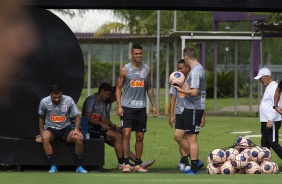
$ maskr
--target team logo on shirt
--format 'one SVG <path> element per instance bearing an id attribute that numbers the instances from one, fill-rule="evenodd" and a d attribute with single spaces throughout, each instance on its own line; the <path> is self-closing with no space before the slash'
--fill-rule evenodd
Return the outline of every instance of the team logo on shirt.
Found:
<path id="1" fill-rule="evenodd" d="M 92 115 L 92 119 L 97 120 L 99 121 L 101 116 L 100 114 L 94 113 Z"/>
<path id="2" fill-rule="evenodd" d="M 67 112 L 68 108 L 67 109 L 67 105 L 61 105 L 61 111 L 63 112 Z"/>
<path id="3" fill-rule="evenodd" d="M 133 87 L 144 87 L 144 85 L 145 81 L 143 80 L 138 80 L 132 79 L 130 82 L 130 86 Z"/>
<path id="4" fill-rule="evenodd" d="M 146 76 L 146 72 L 144 68 L 141 72 L 140 70 L 140 77 L 145 78 Z"/>
<path id="5" fill-rule="evenodd" d="M 61 123 L 66 121 L 66 116 L 62 116 L 50 115 L 50 120 L 54 123 Z"/>
<path id="6" fill-rule="evenodd" d="M 184 85 L 184 89 L 187 90 L 189 86 L 188 87 L 188 83 L 185 83 Z M 179 94 L 180 98 L 184 98 L 185 96 L 185 94 L 183 93 L 181 93 Z"/>
<path id="7" fill-rule="evenodd" d="M 130 102 L 131 106 L 142 107 L 143 105 L 143 101 L 141 100 L 132 100 L 130 101 L 131 103 Z"/>

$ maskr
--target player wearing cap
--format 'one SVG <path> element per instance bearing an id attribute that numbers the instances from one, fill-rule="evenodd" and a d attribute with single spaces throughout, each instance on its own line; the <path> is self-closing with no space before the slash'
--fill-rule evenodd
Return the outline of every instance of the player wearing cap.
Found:
<path id="1" fill-rule="evenodd" d="M 263 147 L 272 148 L 278 156 L 282 159 L 282 148 L 279 143 L 279 130 L 281 126 L 281 115 L 280 115 L 275 111 L 275 107 L 279 105 L 282 103 L 280 101 L 276 103 L 276 106 L 274 104 L 274 95 L 277 87 L 277 83 L 272 79 L 271 75 L 271 71 L 266 67 L 264 67 L 260 69 L 258 75 L 253 79 L 255 79 L 260 81 L 262 85 L 266 87 L 259 108 L 259 114 L 261 125 L 261 135 L 262 133 L 261 142 L 261 146 Z"/>

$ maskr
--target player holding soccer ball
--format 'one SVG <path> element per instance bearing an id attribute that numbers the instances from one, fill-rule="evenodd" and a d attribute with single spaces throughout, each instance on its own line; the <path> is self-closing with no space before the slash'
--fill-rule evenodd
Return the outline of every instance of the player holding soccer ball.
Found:
<path id="1" fill-rule="evenodd" d="M 184 103 L 184 109 L 180 118 L 180 123 L 184 123 L 185 128 L 185 132 L 183 132 L 183 137 L 186 133 L 190 148 L 189 149 L 191 161 L 191 170 L 185 173 L 190 175 L 194 174 L 198 174 L 198 158 L 199 150 L 197 140 L 197 135 L 199 134 L 200 128 L 204 126 L 204 122 L 201 121 L 203 116 L 205 107 L 206 91 L 205 72 L 203 67 L 198 61 L 196 57 L 196 50 L 192 47 L 186 47 L 183 51 L 183 55 L 186 65 L 190 66 L 191 70 L 189 75 L 185 82 L 188 83 L 188 89 L 183 89 L 176 86 L 172 86 L 180 93 L 185 94 Z M 181 147 L 184 148 L 186 147 L 180 142 L 178 142 Z"/>
<path id="2" fill-rule="evenodd" d="M 182 142 L 182 143 L 185 147 L 185 149 L 181 148 L 180 144 L 179 147 L 179 151 L 181 156 L 181 160 L 178 164 L 178 166 L 181 172 L 188 172 L 191 168 L 191 167 L 188 160 L 188 156 L 190 156 L 189 152 L 187 154 L 185 150 L 189 151 L 189 145 L 188 141 L 186 136 L 182 136 L 185 134 L 185 128 L 182 120 L 182 123 L 180 123 L 179 119 L 183 110 L 183 103 L 185 95 L 183 93 L 179 93 L 174 89 L 176 88 L 171 87 L 170 92 L 171 96 L 170 103 L 170 110 L 169 125 L 171 126 L 175 125 L 175 127 L 174 138 L 176 142 Z M 185 64 L 184 58 L 177 62 L 179 63 L 177 65 L 178 71 L 183 73 L 185 77 L 186 79 L 190 71 L 190 66 Z M 204 164 L 203 162 L 199 161 L 198 166 L 198 168 L 201 168 Z M 186 83 L 184 85 L 188 90 L 188 84 Z M 203 117 L 202 121 L 205 121 L 204 116 Z"/>

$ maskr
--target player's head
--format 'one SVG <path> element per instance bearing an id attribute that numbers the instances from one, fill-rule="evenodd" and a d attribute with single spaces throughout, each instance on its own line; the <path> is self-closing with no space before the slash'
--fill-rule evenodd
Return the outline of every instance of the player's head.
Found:
<path id="1" fill-rule="evenodd" d="M 132 48 L 131 49 L 131 53 L 132 61 L 135 62 L 141 62 L 143 53 L 142 46 L 139 44 L 133 44 Z"/>
<path id="2" fill-rule="evenodd" d="M 183 57 L 187 65 L 189 62 L 189 60 L 195 60 L 196 58 L 196 51 L 194 47 L 188 46 L 184 48 L 183 53 Z"/>
<path id="3" fill-rule="evenodd" d="M 52 101 L 55 105 L 58 105 L 60 103 L 62 96 L 62 90 L 60 85 L 56 84 L 52 85 L 50 90 L 50 94 Z"/>
<path id="4" fill-rule="evenodd" d="M 98 92 L 97 94 L 101 96 L 102 100 L 105 101 L 111 96 L 112 90 L 113 90 L 111 85 L 108 83 L 104 82 L 102 83 L 101 83 L 99 87 Z"/>
<path id="5" fill-rule="evenodd" d="M 116 89 L 116 86 L 112 86 L 112 92 L 110 96 L 106 101 L 106 103 L 109 103 L 110 104 L 116 101 L 116 97 L 115 93 Z"/>
<path id="6" fill-rule="evenodd" d="M 185 59 L 181 59 L 180 61 L 179 59 L 177 66 L 177 70 L 185 75 L 186 78 L 188 74 L 189 74 L 190 70 L 191 69 L 189 65 L 186 65 L 185 61 L 183 60 Z"/>
<path id="7" fill-rule="evenodd" d="M 262 83 L 263 86 L 267 86 L 273 81 L 271 76 L 271 72 L 269 68 L 265 67 L 264 67 L 260 69 L 257 76 L 253 78 L 255 79 Z"/>

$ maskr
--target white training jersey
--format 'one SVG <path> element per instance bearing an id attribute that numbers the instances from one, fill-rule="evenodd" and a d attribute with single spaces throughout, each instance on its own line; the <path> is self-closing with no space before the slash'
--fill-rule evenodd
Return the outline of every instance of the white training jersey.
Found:
<path id="1" fill-rule="evenodd" d="M 260 122 L 267 122 L 268 120 L 275 121 L 279 121 L 281 120 L 281 116 L 274 108 L 273 110 L 274 101 L 274 97 L 275 91 L 278 85 L 275 81 L 272 81 L 266 88 L 262 98 L 262 100 L 259 107 Z M 281 96 L 278 105 L 281 106 Z"/>

